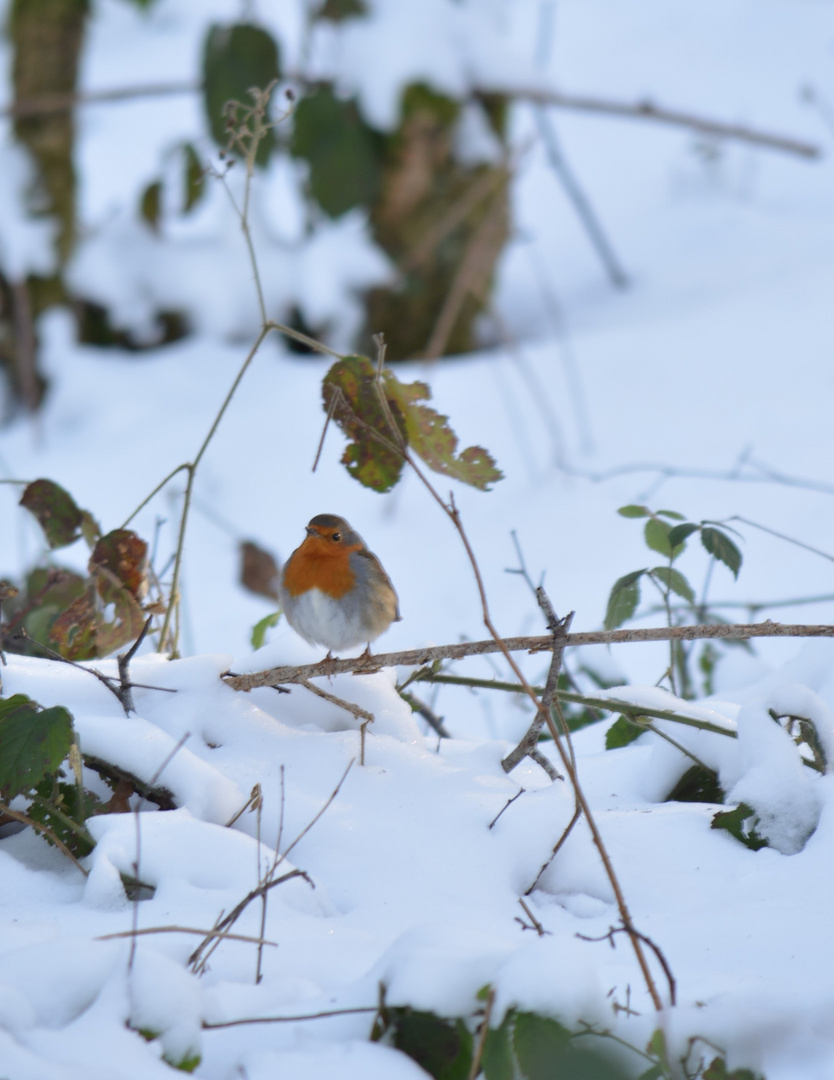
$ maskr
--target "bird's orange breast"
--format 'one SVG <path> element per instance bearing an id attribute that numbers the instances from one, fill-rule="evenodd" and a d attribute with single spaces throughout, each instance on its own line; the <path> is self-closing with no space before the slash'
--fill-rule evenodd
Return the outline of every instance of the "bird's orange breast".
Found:
<path id="1" fill-rule="evenodd" d="M 303 544 L 289 559 L 284 569 L 283 580 L 284 589 L 292 596 L 298 596 L 314 588 L 318 589 L 334 599 L 342 599 L 355 585 L 355 576 L 350 566 L 348 552 L 344 551 L 344 557 L 331 555 L 321 556 L 305 552 Z"/>

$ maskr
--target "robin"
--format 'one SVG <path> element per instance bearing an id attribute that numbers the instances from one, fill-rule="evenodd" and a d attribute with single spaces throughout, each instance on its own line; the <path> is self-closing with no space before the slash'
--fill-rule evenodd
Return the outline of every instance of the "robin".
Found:
<path id="1" fill-rule="evenodd" d="M 290 626 L 309 643 L 326 646 L 329 651 L 349 649 L 363 642 L 367 644 L 366 652 L 370 652 L 370 643 L 401 618 L 396 593 L 382 565 L 344 518 L 329 514 L 314 516 L 306 528 L 306 537 L 285 563 L 281 574 L 280 591 L 283 609 Z"/>

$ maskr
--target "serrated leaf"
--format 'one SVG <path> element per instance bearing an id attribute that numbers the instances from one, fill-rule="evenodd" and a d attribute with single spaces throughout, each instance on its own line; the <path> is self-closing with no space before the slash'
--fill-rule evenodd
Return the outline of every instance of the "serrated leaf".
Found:
<path id="1" fill-rule="evenodd" d="M 94 793 L 85 789 L 80 790 L 77 784 L 55 781 L 51 778 L 46 778 L 37 785 L 27 816 L 32 820 L 47 826 L 60 841 L 78 858 L 88 855 L 96 845 L 84 826 L 89 817 L 106 811 L 106 806 Z M 53 843 L 50 837 L 43 834 L 49 844 Z"/>
<path id="2" fill-rule="evenodd" d="M 183 213 L 188 214 L 199 202 L 205 194 L 204 171 L 201 161 L 195 149 L 190 143 L 186 143 L 182 149 L 185 157 Z"/>
<path id="3" fill-rule="evenodd" d="M 668 535 L 669 543 L 674 549 L 684 544 L 686 540 L 690 535 L 698 530 L 700 526 L 692 523 L 686 523 L 672 527 Z"/>
<path id="4" fill-rule="evenodd" d="M 375 367 L 367 357 L 349 356 L 335 362 L 323 381 L 323 405 L 350 440 L 342 459 L 349 472 L 367 486 L 379 491 L 388 491 L 398 481 L 405 461 L 397 445 L 409 446 L 432 470 L 454 478 L 483 491 L 502 476 L 489 454 L 480 447 L 470 447 L 457 454 L 457 437 L 448 424 L 448 419 L 421 403 L 430 399 L 430 389 L 422 382 L 403 384 L 389 371 L 384 372 L 380 390 Z"/>
<path id="5" fill-rule="evenodd" d="M 226 126 L 225 107 L 228 101 L 236 101 L 248 106 L 253 102 L 249 90 L 256 87 L 262 89 L 280 76 L 279 50 L 275 40 L 264 29 L 248 24 L 242 23 L 224 26 L 216 24 L 211 26 L 205 42 L 203 61 L 204 104 L 212 136 L 218 146 L 225 148 L 228 143 L 229 134 Z M 266 165 L 276 142 L 271 132 L 259 144 L 256 159 L 259 166 Z"/>
<path id="6" fill-rule="evenodd" d="M 649 548 L 668 558 L 672 557 L 673 549 L 669 540 L 670 526 L 656 517 L 654 517 L 647 521 L 644 530 L 645 542 Z"/>
<path id="7" fill-rule="evenodd" d="M 649 509 L 644 506 L 632 504 L 618 508 L 617 513 L 623 517 L 635 519 L 649 517 L 650 513 Z"/>
<path id="8" fill-rule="evenodd" d="M 701 530 L 701 542 L 709 554 L 726 565 L 737 579 L 742 562 L 742 556 L 740 551 L 733 541 L 722 531 L 715 528 L 705 526 Z"/>
<path id="9" fill-rule="evenodd" d="M 78 538 L 82 524 L 82 513 L 69 493 L 51 480 L 39 479 L 27 485 L 19 503 L 35 516 L 42 528 L 51 549 L 63 547 L 72 543 Z"/>
<path id="10" fill-rule="evenodd" d="M 6 802 L 31 789 L 47 776 L 56 772 L 69 753 L 72 742 L 72 716 L 65 708 L 58 706 L 43 710 L 34 701 L 22 694 L 0 701 L 0 794 Z"/>
<path id="11" fill-rule="evenodd" d="M 670 590 L 690 603 L 695 603 L 695 595 L 693 590 L 686 578 L 681 572 L 671 567 L 660 566 L 654 568 L 650 571 L 653 576 L 657 578 Z"/>
<path id="12" fill-rule="evenodd" d="M 256 650 L 264 646 L 267 630 L 277 625 L 281 617 L 281 611 L 276 611 L 266 616 L 257 622 L 253 627 L 251 633 L 251 646 Z"/>
<path id="13" fill-rule="evenodd" d="M 81 514 L 81 532 L 84 539 L 90 548 L 93 548 L 101 533 L 100 527 L 96 521 L 88 511 L 82 509 Z"/>
<path id="14" fill-rule="evenodd" d="M 142 217 L 150 227 L 153 232 L 158 235 L 160 231 L 160 227 L 162 208 L 162 182 L 158 180 L 148 185 L 144 190 L 140 202 L 140 212 Z"/>
<path id="15" fill-rule="evenodd" d="M 509 1011 L 500 1027 L 489 1029 L 486 1035 L 482 1055 L 481 1064 L 486 1080 L 514 1080 L 514 1069 L 512 1045 L 511 1041 L 512 1031 L 513 1013 Z"/>
<path id="16" fill-rule="evenodd" d="M 382 493 L 389 490 L 399 481 L 404 465 L 404 457 L 394 448 L 397 444 L 397 432 L 391 432 L 376 387 L 376 374 L 374 366 L 365 356 L 347 356 L 333 364 L 323 380 L 322 392 L 325 411 L 330 413 L 349 441 L 341 460 L 352 476 L 365 486 Z M 391 413 L 401 440 L 406 441 L 405 423 L 397 405 L 393 403 Z"/>
<path id="17" fill-rule="evenodd" d="M 473 1047 L 472 1035 L 461 1020 L 449 1021 L 431 1013 L 415 1011 L 405 1007 L 390 1010 L 396 1048 L 411 1058 L 436 1080 L 466 1080 L 471 1066 Z"/>
<path id="18" fill-rule="evenodd" d="M 433 471 L 449 476 L 482 490 L 488 490 L 490 485 L 501 479 L 503 474 L 497 468 L 491 455 L 481 447 L 470 447 L 456 455 L 458 438 L 450 426 L 448 417 L 421 403 L 431 399 L 431 391 L 424 382 L 402 384 L 389 369 L 383 373 L 386 392 L 397 403 L 404 418 L 409 443 L 421 458 Z"/>
<path id="19" fill-rule="evenodd" d="M 604 629 L 609 630 L 617 628 L 634 615 L 640 600 L 639 578 L 647 571 L 643 569 L 625 575 L 616 581 L 610 592 L 604 624 Z"/>
<path id="20" fill-rule="evenodd" d="M 278 564 L 272 553 L 249 540 L 240 542 L 240 582 L 243 587 L 254 594 L 277 601 L 279 597 L 277 585 L 279 574 Z"/>
<path id="21" fill-rule="evenodd" d="M 734 810 L 720 811 L 713 816 L 711 823 L 711 828 L 725 830 L 754 852 L 768 846 L 768 840 L 761 836 L 756 830 L 759 819 L 752 807 L 742 802 Z"/>
<path id="22" fill-rule="evenodd" d="M 300 101 L 293 114 L 293 133 L 290 144 L 290 151 L 294 157 L 305 160 L 309 166 L 308 182 L 310 194 L 325 213 L 332 218 L 339 217 L 356 206 L 369 206 L 376 200 L 381 184 L 384 144 L 381 136 L 365 123 L 355 101 L 337 97 L 329 86 L 321 86 Z"/>
<path id="23" fill-rule="evenodd" d="M 89 566 L 91 572 L 98 567 L 105 567 L 137 600 L 142 600 L 147 592 L 147 543 L 131 530 L 116 528 L 97 541 L 91 556 Z"/>
<path id="24" fill-rule="evenodd" d="M 605 738 L 605 747 L 607 751 L 624 747 L 637 739 L 644 733 L 643 729 L 628 720 L 625 716 L 621 715 L 607 730 Z"/>
<path id="25" fill-rule="evenodd" d="M 513 1036 L 513 1044 L 518 1063 L 526 1080 L 552 1080 L 553 1075 L 558 1075 L 559 1061 L 563 1058 L 570 1041 L 570 1032 L 555 1020 L 533 1013 L 519 1012 L 515 1020 Z"/>

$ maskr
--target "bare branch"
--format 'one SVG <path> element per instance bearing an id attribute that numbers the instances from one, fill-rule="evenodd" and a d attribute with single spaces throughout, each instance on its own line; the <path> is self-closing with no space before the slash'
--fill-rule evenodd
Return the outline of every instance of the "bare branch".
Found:
<path id="1" fill-rule="evenodd" d="M 225 682 L 235 690 L 246 691 L 261 687 L 292 683 L 302 683 L 314 678 L 323 678 L 343 673 L 369 674 L 390 666 L 421 666 L 439 659 L 460 659 L 470 656 L 508 651 L 533 653 L 551 650 L 553 643 L 552 635 L 505 638 L 500 645 L 493 639 L 466 642 L 345 659 L 333 658 L 315 664 L 279 667 L 253 673 L 222 676 Z M 834 637 L 834 625 L 779 624 L 768 620 L 760 623 L 744 624 L 718 624 L 576 632 L 565 635 L 565 646 L 656 641 L 718 639 L 737 640 L 764 637 Z"/>

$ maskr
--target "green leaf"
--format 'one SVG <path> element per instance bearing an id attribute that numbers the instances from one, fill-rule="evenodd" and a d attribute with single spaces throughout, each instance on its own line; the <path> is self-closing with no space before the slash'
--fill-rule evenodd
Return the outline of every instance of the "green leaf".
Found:
<path id="1" fill-rule="evenodd" d="M 516 1055 L 524 1080 L 610 1080 L 627 1080 L 627 1073 L 611 1060 L 592 1050 L 578 1049 L 571 1041 L 570 1032 L 555 1020 L 532 1013 L 518 1013 L 514 1030 L 514 1046 Z"/>
<path id="2" fill-rule="evenodd" d="M 203 58 L 204 103 L 212 136 L 218 146 L 225 148 L 228 143 L 229 133 L 226 126 L 225 107 L 228 101 L 236 101 L 248 107 L 253 102 L 249 90 L 256 87 L 262 89 L 280 76 L 280 63 L 278 46 L 270 34 L 261 28 L 248 24 L 242 23 L 230 25 L 212 24 L 206 39 Z M 255 160 L 261 166 L 266 165 L 276 142 L 271 133 L 260 142 Z"/>
<path id="3" fill-rule="evenodd" d="M 253 627 L 251 633 L 251 644 L 254 649 L 259 649 L 265 644 L 266 634 L 267 630 L 276 626 L 281 618 L 281 611 L 279 610 L 268 615 L 257 622 Z"/>
<path id="4" fill-rule="evenodd" d="M 674 558 L 673 549 L 669 540 L 670 526 L 656 517 L 652 517 L 645 525 L 644 534 L 646 544 L 651 549 L 668 558 Z"/>
<path id="5" fill-rule="evenodd" d="M 674 548 L 683 545 L 689 536 L 701 527 L 696 524 L 690 523 L 686 523 L 671 528 L 667 538 L 670 545 Z"/>
<path id="6" fill-rule="evenodd" d="M 629 504 L 618 509 L 617 513 L 626 518 L 642 518 L 649 517 L 651 513 L 647 507 L 634 504 Z"/>
<path id="7" fill-rule="evenodd" d="M 101 534 L 100 526 L 88 511 L 81 511 L 81 531 L 85 541 L 91 549 L 94 547 Z"/>
<path id="8" fill-rule="evenodd" d="M 684 575 L 674 568 L 661 566 L 653 568 L 650 572 L 653 576 L 660 579 L 664 586 L 690 603 L 695 604 L 695 595 L 693 590 Z"/>
<path id="9" fill-rule="evenodd" d="M 430 391 L 424 383 L 403 384 L 389 371 L 384 371 L 381 388 L 377 380 L 376 368 L 367 357 L 347 356 L 336 362 L 325 376 L 322 388 L 324 407 L 350 440 L 342 459 L 349 472 L 365 486 L 381 492 L 390 490 L 400 478 L 404 464 L 403 450 L 409 445 L 431 469 L 480 489 L 485 490 L 502 475 L 487 452 L 478 447 L 467 448 L 456 456 L 457 438 L 448 425 L 447 419 L 419 402 L 430 399 Z"/>
<path id="10" fill-rule="evenodd" d="M 404 465 L 404 458 L 395 448 L 399 441 L 406 442 L 405 423 L 396 405 L 390 409 L 397 431 L 391 431 L 377 391 L 375 367 L 367 358 L 360 356 L 347 356 L 333 364 L 323 380 L 322 391 L 325 411 L 329 412 L 349 440 L 341 461 L 352 476 L 365 486 L 382 493 L 389 490 L 399 481 Z"/>
<path id="11" fill-rule="evenodd" d="M 77 784 L 56 781 L 49 776 L 37 785 L 27 816 L 34 821 L 47 826 L 60 841 L 78 858 L 86 856 L 93 850 L 95 843 L 85 826 L 86 820 L 93 815 L 106 812 L 107 807 L 94 793 L 87 790 L 80 791 Z M 43 838 L 51 845 L 54 841 L 43 833 Z"/>
<path id="12" fill-rule="evenodd" d="M 674 802 L 723 803 L 724 799 L 724 793 L 719 784 L 717 773 L 698 764 L 693 764 L 679 779 L 664 801 Z"/>
<path id="13" fill-rule="evenodd" d="M 381 136 L 365 124 L 355 101 L 338 98 L 329 86 L 322 86 L 299 101 L 293 116 L 293 133 L 289 148 L 293 156 L 308 161 L 310 195 L 330 218 L 337 218 L 356 206 L 371 206 L 380 191 L 384 148 Z"/>
<path id="14" fill-rule="evenodd" d="M 726 565 L 737 579 L 742 562 L 742 555 L 735 543 L 721 530 L 704 526 L 701 531 L 701 542 L 709 554 Z"/>
<path id="15" fill-rule="evenodd" d="M 389 369 L 384 374 L 384 383 L 387 395 L 396 402 L 404 418 L 409 443 L 425 463 L 434 471 L 453 478 L 481 490 L 487 490 L 503 476 L 489 453 L 481 447 L 469 447 L 456 455 L 458 440 L 448 421 L 447 417 L 419 402 L 431 400 L 431 393 L 426 383 L 418 382 L 402 384 Z"/>
<path id="16" fill-rule="evenodd" d="M 409 1008 L 390 1009 L 395 1047 L 410 1057 L 436 1080 L 466 1080 L 471 1066 L 473 1049 L 472 1035 L 462 1020 L 449 1021 L 427 1012 L 414 1011 Z"/>
<path id="17" fill-rule="evenodd" d="M 656 515 L 666 517 L 672 520 L 682 521 L 686 520 L 684 516 L 678 512 L 669 510 L 657 510 Z"/>
<path id="18" fill-rule="evenodd" d="M 188 214 L 205 195 L 204 172 L 203 166 L 195 149 L 189 142 L 183 145 L 185 159 L 183 213 Z"/>
<path id="19" fill-rule="evenodd" d="M 610 593 L 604 624 L 606 630 L 614 629 L 620 626 L 634 615 L 640 600 L 639 578 L 646 573 L 645 568 L 625 575 L 616 581 Z"/>
<path id="20" fill-rule="evenodd" d="M 659 1065 L 653 1065 L 640 1074 L 637 1080 L 664 1080 L 665 1075 L 663 1068 Z"/>
<path id="21" fill-rule="evenodd" d="M 716 1057 L 704 1072 L 702 1080 L 762 1080 L 761 1076 L 746 1068 L 740 1068 L 729 1072 L 727 1068 L 725 1059 L 721 1057 Z"/>
<path id="22" fill-rule="evenodd" d="M 39 479 L 27 485 L 19 503 L 33 514 L 41 526 L 51 549 L 63 547 L 72 543 L 79 537 L 82 524 L 82 513 L 69 493 L 51 480 Z"/>
<path id="23" fill-rule="evenodd" d="M 559 1062 L 563 1059 L 570 1040 L 570 1032 L 558 1022 L 550 1018 L 527 1012 L 518 1012 L 514 1027 L 514 1048 L 519 1065 L 526 1080 L 552 1080 L 553 1076 L 558 1074 Z"/>
<path id="24" fill-rule="evenodd" d="M 148 185 L 144 190 L 140 202 L 140 214 L 155 234 L 159 235 L 162 213 L 162 182 L 158 180 Z"/>
<path id="25" fill-rule="evenodd" d="M 5 802 L 31 789 L 47 776 L 55 772 L 68 755 L 72 741 L 72 716 L 64 707 L 56 706 L 45 710 L 25 695 L 19 694 L 5 700 L 0 700 L 0 794 Z"/>
<path id="26" fill-rule="evenodd" d="M 759 822 L 758 817 L 752 807 L 742 802 L 735 809 L 726 811 L 719 811 L 712 817 L 711 828 L 725 830 L 754 852 L 768 846 L 768 840 L 758 834 L 755 827 Z"/>
<path id="27" fill-rule="evenodd" d="M 511 1040 L 514 1012 L 510 1010 L 499 1028 L 489 1028 L 485 1039 L 481 1063 L 486 1080 L 514 1080 L 514 1066 Z"/>
<path id="28" fill-rule="evenodd" d="M 367 15 L 367 7 L 364 0 L 325 0 L 316 14 L 316 18 L 328 19 L 334 22 L 340 22 L 348 18 Z"/>
<path id="29" fill-rule="evenodd" d="M 605 740 L 605 750 L 611 750 L 621 748 L 636 740 L 645 731 L 640 726 L 628 720 L 626 716 L 622 715 L 607 729 Z"/>

